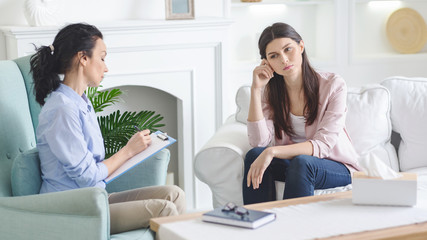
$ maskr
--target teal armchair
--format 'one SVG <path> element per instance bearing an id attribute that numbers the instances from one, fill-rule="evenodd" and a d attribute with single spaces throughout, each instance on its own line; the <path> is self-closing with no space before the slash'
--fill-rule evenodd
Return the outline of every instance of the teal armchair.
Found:
<path id="1" fill-rule="evenodd" d="M 33 96 L 32 79 L 30 73 L 29 56 L 14 60 L 0 61 L 0 239 L 24 239 L 117 239 L 154 239 L 154 233 L 148 229 L 140 229 L 113 235 L 110 235 L 110 226 L 108 200 L 108 192 L 122 191 L 135 188 L 154 185 L 165 185 L 167 168 L 171 154 L 165 149 L 107 185 L 106 190 L 98 188 L 86 188 L 47 194 L 38 194 L 41 183 L 40 163 L 36 147 L 35 132 L 38 122 L 38 115 L 41 109 Z"/>

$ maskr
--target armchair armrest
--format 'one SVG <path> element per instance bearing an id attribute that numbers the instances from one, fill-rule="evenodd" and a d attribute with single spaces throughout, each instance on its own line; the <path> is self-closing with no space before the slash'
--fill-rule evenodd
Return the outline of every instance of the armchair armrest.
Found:
<path id="1" fill-rule="evenodd" d="M 170 151 L 167 149 L 163 149 L 155 155 L 150 158 L 145 160 L 127 172 L 111 182 L 107 184 L 106 189 L 109 193 L 122 191 L 149 186 L 161 185 L 165 185 L 166 181 L 167 170 L 170 159 Z"/>
<path id="2" fill-rule="evenodd" d="M 198 178 L 209 186 L 212 192 L 213 202 L 214 207 L 219 207 L 230 201 L 243 206 L 242 187 L 244 160 L 246 153 L 251 149 L 247 135 L 247 128 L 245 124 L 236 121 L 233 114 L 226 121 L 208 141 L 196 155 L 194 165 L 195 173 Z"/>
<path id="3" fill-rule="evenodd" d="M 54 240 L 59 239 L 64 239 L 64 236 L 72 236 L 73 239 L 109 239 L 109 214 L 108 197 L 105 189 L 95 188 L 85 188 L 74 190 L 52 193 L 15 197 L 0 197 L 0 231 L 3 239 L 50 239 Z"/>

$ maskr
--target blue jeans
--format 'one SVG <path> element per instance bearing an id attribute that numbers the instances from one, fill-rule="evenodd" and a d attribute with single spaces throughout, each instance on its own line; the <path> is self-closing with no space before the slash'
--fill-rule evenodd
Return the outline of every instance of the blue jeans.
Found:
<path id="1" fill-rule="evenodd" d="M 326 159 L 321 159 L 313 156 L 303 155 L 297 156 L 290 160 L 274 158 L 264 173 L 262 181 L 258 189 L 253 189 L 253 186 L 247 187 L 247 175 L 251 165 L 256 159 L 265 149 L 264 147 L 258 147 L 250 150 L 245 157 L 243 187 L 243 194 L 244 204 L 248 204 L 272 201 L 276 201 L 276 196 L 275 181 L 282 181 L 286 182 L 283 199 L 293 198 L 313 195 L 315 189 L 324 189 L 347 185 L 351 183 L 351 176 L 349 171 L 345 165 L 339 162 Z"/>

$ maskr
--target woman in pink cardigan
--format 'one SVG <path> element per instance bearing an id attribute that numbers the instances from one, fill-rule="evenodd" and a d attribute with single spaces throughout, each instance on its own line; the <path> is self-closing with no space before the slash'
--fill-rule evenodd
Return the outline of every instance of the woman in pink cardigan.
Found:
<path id="1" fill-rule="evenodd" d="M 304 42 L 298 33 L 290 26 L 284 23 L 275 23 L 264 30 L 259 39 L 259 49 L 262 60 L 261 64 L 254 69 L 251 90 L 251 98 L 248 119 L 248 131 L 249 141 L 253 149 L 248 152 L 245 159 L 245 168 L 243 186 L 244 204 L 272 201 L 276 199 L 275 180 L 286 181 L 283 199 L 313 195 L 315 189 L 323 189 L 344 186 L 351 183 L 351 172 L 359 169 L 357 161 L 357 156 L 345 127 L 346 105 L 347 91 L 345 81 L 339 76 L 332 73 L 324 73 L 315 71 L 310 65 L 304 46 Z"/>

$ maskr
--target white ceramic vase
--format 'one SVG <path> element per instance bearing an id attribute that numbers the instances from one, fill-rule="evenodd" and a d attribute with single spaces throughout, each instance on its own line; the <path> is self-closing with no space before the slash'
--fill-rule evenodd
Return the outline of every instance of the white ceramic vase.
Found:
<path id="1" fill-rule="evenodd" d="M 59 20 L 60 16 L 59 15 L 63 6 L 63 0 L 25 0 L 24 9 L 24 13 L 27 20 L 30 26 L 56 26 L 60 24 Z"/>

